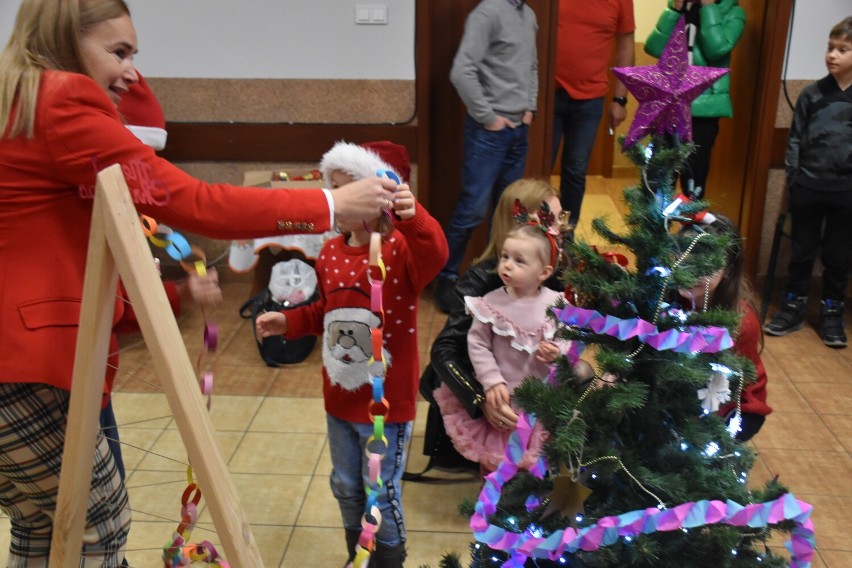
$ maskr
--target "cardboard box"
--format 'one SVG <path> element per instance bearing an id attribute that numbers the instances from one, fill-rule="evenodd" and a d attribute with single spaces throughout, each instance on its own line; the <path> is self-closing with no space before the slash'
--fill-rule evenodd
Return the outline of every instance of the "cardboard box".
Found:
<path id="1" fill-rule="evenodd" d="M 282 180 L 281 172 L 284 171 L 291 177 L 304 177 L 311 173 L 307 171 L 268 170 L 252 170 L 244 172 L 243 185 L 248 186 L 275 188 L 314 188 L 323 187 L 323 182 L 321 179 L 308 180 Z"/>
<path id="2" fill-rule="evenodd" d="M 316 235 L 316 242 L 307 243 L 305 236 L 293 237 L 284 237 L 280 239 L 287 248 L 282 248 L 270 242 L 277 239 L 258 239 L 251 242 L 234 241 L 229 258 L 231 269 L 236 272 L 252 271 L 253 277 L 251 295 L 267 286 L 273 265 L 294 258 L 313 264 L 315 250 L 329 235 Z M 282 180 L 281 170 L 251 170 L 244 173 L 243 185 L 247 186 L 268 188 L 311 189 L 323 187 L 322 179 L 302 180 Z M 290 177 L 305 177 L 311 173 L 310 171 L 286 170 Z M 309 248 L 306 244 L 315 245 Z M 314 237 L 306 237 L 312 241 Z M 247 251 L 245 247 L 250 247 Z"/>

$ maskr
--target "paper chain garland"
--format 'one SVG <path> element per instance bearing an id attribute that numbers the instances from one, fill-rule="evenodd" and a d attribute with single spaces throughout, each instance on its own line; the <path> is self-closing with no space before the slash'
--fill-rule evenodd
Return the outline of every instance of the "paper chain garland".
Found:
<path id="1" fill-rule="evenodd" d="M 366 498 L 365 512 L 361 519 L 362 529 L 356 548 L 356 554 L 353 564 L 353 568 L 366 568 L 375 545 L 375 537 L 381 525 L 382 517 L 377 505 L 378 495 L 384 486 L 381 477 L 381 462 L 387 452 L 388 442 L 384 432 L 385 418 L 389 410 L 389 404 L 384 395 L 384 383 L 387 366 L 384 356 L 382 331 L 384 319 L 382 296 L 383 286 L 386 275 L 386 269 L 381 256 L 382 235 L 373 231 L 370 235 L 368 278 L 370 289 L 371 310 L 377 317 L 379 324 L 371 329 L 372 356 L 368 362 L 368 368 L 371 374 L 370 383 L 372 387 L 372 401 L 368 410 L 373 426 L 373 434 L 367 441 L 365 451 L 368 457 L 369 483 L 365 486 Z M 400 180 L 392 171 L 378 170 L 377 177 L 386 176 L 399 184 Z"/>
<path id="2" fill-rule="evenodd" d="M 741 527 L 761 528 L 787 520 L 796 522 L 790 540 L 785 545 L 791 555 L 791 568 L 810 568 L 815 546 L 814 527 L 810 517 L 813 507 L 787 493 L 772 501 L 745 505 L 730 501 L 706 500 L 685 503 L 669 509 L 650 508 L 602 518 L 594 525 L 577 529 L 569 527 L 555 532 L 547 537 L 538 537 L 528 532 L 516 533 L 489 523 L 487 517 L 495 513 L 503 486 L 518 471 L 518 463 L 529 442 L 535 417 L 520 413 L 516 431 L 511 434 L 505 453 L 505 458 L 496 471 L 487 476 L 470 522 L 475 539 L 493 549 L 512 553 L 512 557 L 502 564 L 503 568 L 522 568 L 527 558 L 547 558 L 554 561 L 566 554 L 580 551 L 593 551 L 612 544 L 622 537 L 631 538 L 637 535 L 722 524 Z M 543 456 L 529 471 L 540 480 L 548 467 Z"/>
<path id="3" fill-rule="evenodd" d="M 714 353 L 733 347 L 733 341 L 727 329 L 713 326 L 707 327 L 689 326 L 685 332 L 674 329 L 661 331 L 653 324 L 640 318 L 623 319 L 612 316 L 605 316 L 596 311 L 571 305 L 553 310 L 559 321 L 567 325 L 590 329 L 596 333 L 609 335 L 623 341 L 634 337 L 660 351 L 669 350 L 680 353 Z"/>
<path id="4" fill-rule="evenodd" d="M 372 386 L 373 398 L 369 409 L 369 413 L 373 426 L 373 435 L 368 439 L 365 450 L 368 458 L 369 483 L 365 486 L 366 498 L 365 512 L 361 519 L 362 529 L 356 549 L 356 555 L 352 565 L 356 568 L 366 568 L 375 545 L 375 536 L 381 525 L 382 517 L 377 504 L 378 494 L 384 485 L 381 476 L 381 461 L 387 452 L 388 442 L 384 434 L 384 421 L 389 409 L 389 403 L 384 397 L 384 378 L 386 370 L 382 341 L 383 312 L 382 297 L 382 289 L 386 273 L 385 266 L 381 257 L 381 234 L 374 232 L 370 234 L 368 279 L 370 286 L 371 311 L 378 317 L 379 324 L 371 329 L 372 355 L 368 363 L 371 375 L 370 382 Z"/>
<path id="5" fill-rule="evenodd" d="M 222 568 L 229 568 L 229 563 L 222 559 L 213 544 L 206 540 L 196 544 L 189 542 L 191 533 L 197 521 L 198 507 L 202 495 L 199 485 L 194 481 L 192 467 L 188 466 L 187 471 L 188 485 L 181 496 L 181 520 L 171 539 L 164 545 L 162 559 L 166 568 L 188 566 L 194 562 L 202 562 Z M 207 275 L 205 254 L 198 248 L 189 244 L 185 237 L 164 225 L 160 225 L 150 217 L 140 214 L 140 220 L 144 233 L 152 244 L 165 250 L 170 257 L 179 262 L 188 273 L 193 271 L 200 276 Z M 217 326 L 205 318 L 204 349 L 197 362 L 199 372 L 204 353 L 214 352 L 217 347 Z M 210 409 L 213 377 L 211 372 L 204 372 L 201 379 L 201 391 L 207 398 L 207 408 Z M 193 256 L 197 259 L 191 262 L 187 259 Z"/>

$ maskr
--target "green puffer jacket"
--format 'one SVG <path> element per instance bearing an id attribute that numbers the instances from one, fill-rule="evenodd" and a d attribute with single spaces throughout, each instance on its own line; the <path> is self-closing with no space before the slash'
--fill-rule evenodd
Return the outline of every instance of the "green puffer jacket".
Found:
<path id="1" fill-rule="evenodd" d="M 742 35 L 745 23 L 745 13 L 736 0 L 717 0 L 717 3 L 704 6 L 699 11 L 699 26 L 693 49 L 693 65 L 699 66 L 729 68 L 730 53 Z M 731 117 L 733 113 L 730 95 L 730 72 L 717 80 L 714 84 L 695 99 L 692 104 L 692 115 L 698 117 Z M 669 0 L 668 6 L 661 15 L 655 27 L 649 35 L 644 46 L 645 52 L 655 57 L 660 57 L 671 34 L 681 14 L 672 8 L 673 1 Z"/>

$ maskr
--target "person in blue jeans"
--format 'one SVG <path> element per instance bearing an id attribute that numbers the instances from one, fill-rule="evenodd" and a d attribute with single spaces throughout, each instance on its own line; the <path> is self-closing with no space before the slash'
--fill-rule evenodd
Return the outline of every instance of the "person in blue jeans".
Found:
<path id="1" fill-rule="evenodd" d="M 445 231 L 449 247 L 449 258 L 438 277 L 435 295 L 437 306 L 447 314 L 452 309 L 454 288 L 471 234 L 484 221 L 506 187 L 524 175 L 528 144 L 529 128 L 537 107 L 538 85 L 538 68 L 536 47 L 537 19 L 532 9 L 523 0 L 482 0 L 467 17 L 463 35 L 452 66 L 450 78 L 467 110 L 464 123 L 461 192 Z"/>
<path id="2" fill-rule="evenodd" d="M 606 109 L 610 132 L 626 119 L 627 89 L 619 80 L 614 83 L 612 100 L 607 103 L 606 96 L 610 89 L 608 71 L 615 50 L 614 66 L 625 67 L 634 65 L 634 12 L 632 0 L 617 0 L 606 2 L 579 2 L 575 0 L 560 0 L 557 39 L 553 128 L 551 163 L 555 163 L 562 143 L 562 156 L 560 167 L 560 198 L 563 211 L 569 212 L 569 226 L 577 226 L 586 187 L 586 174 L 602 115 Z"/>

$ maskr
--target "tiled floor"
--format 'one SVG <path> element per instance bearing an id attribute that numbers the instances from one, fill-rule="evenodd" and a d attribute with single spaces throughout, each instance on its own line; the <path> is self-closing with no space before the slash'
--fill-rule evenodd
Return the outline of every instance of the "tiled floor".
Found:
<path id="1" fill-rule="evenodd" d="M 218 440 L 267 567 L 342 567 L 345 553 L 338 509 L 328 487 L 329 460 L 319 375 L 319 348 L 303 364 L 277 369 L 268 368 L 260 361 L 247 321 L 237 317 L 237 308 L 248 295 L 249 278 L 232 274 L 222 271 L 225 303 L 206 312 L 207 319 L 218 323 L 220 342 L 215 356 L 204 362 L 215 374 L 215 393 L 211 414 Z M 750 477 L 757 484 L 777 475 L 799 499 L 813 504 L 818 548 L 813 567 L 852 567 L 852 541 L 847 516 L 852 507 L 852 382 L 852 349 L 832 350 L 822 344 L 811 326 L 784 338 L 767 338 L 763 355 L 769 376 L 769 401 L 775 410 L 754 442 L 760 457 Z M 135 516 L 127 554 L 132 567 L 161 567 L 160 550 L 176 527 L 185 480 L 186 453 L 144 346 L 126 344 L 114 399 L 129 473 L 128 484 Z M 408 566 L 436 565 L 443 553 L 453 550 L 465 557 L 471 534 L 466 521 L 455 511 L 462 498 L 476 499 L 479 482 L 463 480 L 441 485 L 405 483 L 404 503 L 409 537 Z M 619 227 L 620 192 L 630 181 L 592 179 L 584 206 L 585 220 L 607 213 L 612 226 Z M 422 366 L 427 362 L 429 346 L 446 318 L 434 308 L 428 290 L 420 303 L 419 340 Z M 201 353 L 203 320 L 200 309 L 184 315 L 179 323 L 191 358 Z M 426 407 L 421 403 L 407 470 L 420 471 L 427 460 L 421 454 Z M 192 540 L 219 543 L 208 514 L 202 514 Z M 0 550 L 9 531 L 0 524 Z M 783 553 L 783 543 L 778 539 L 772 549 Z M 578 233 L 583 239 L 589 236 L 585 226 Z"/>

